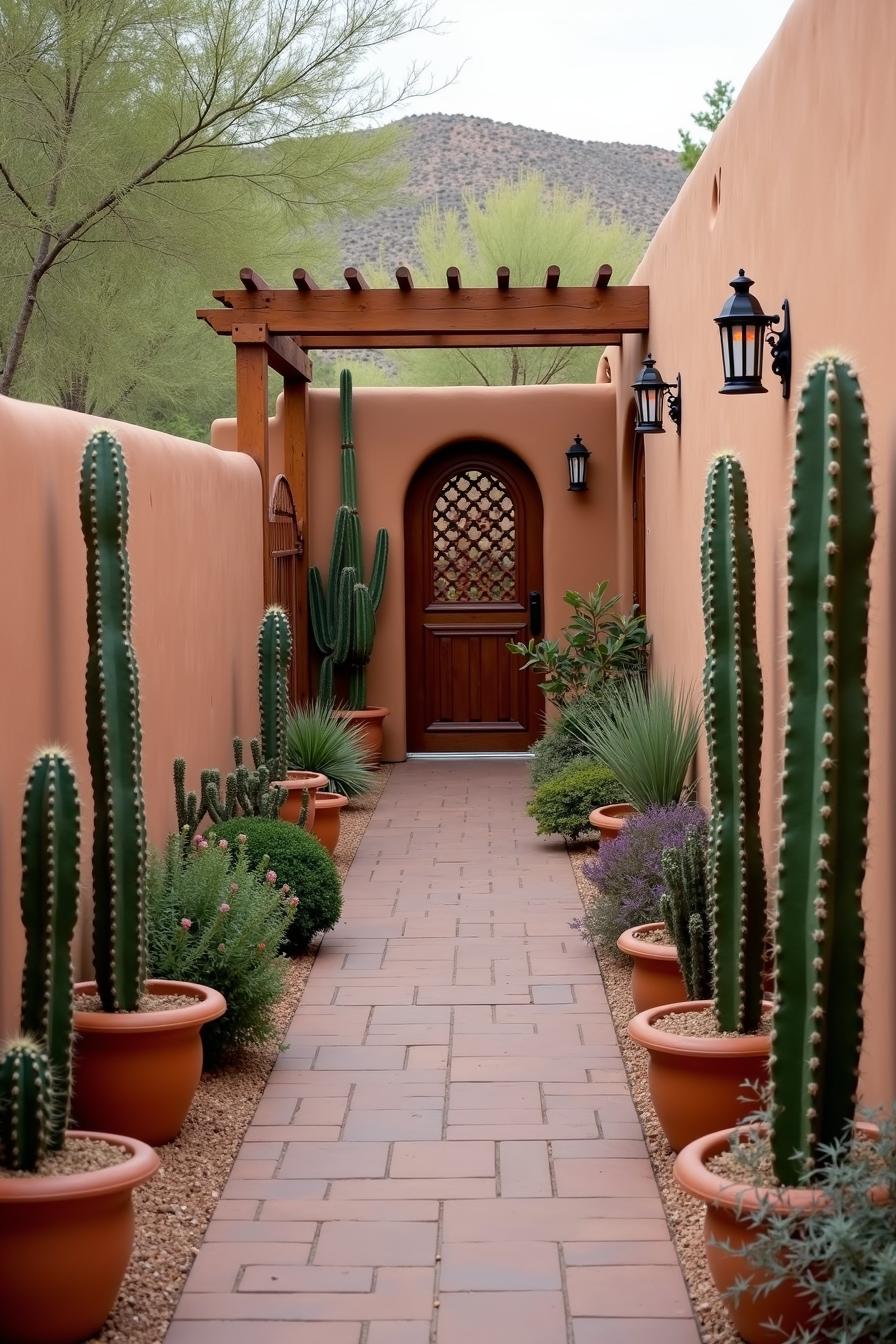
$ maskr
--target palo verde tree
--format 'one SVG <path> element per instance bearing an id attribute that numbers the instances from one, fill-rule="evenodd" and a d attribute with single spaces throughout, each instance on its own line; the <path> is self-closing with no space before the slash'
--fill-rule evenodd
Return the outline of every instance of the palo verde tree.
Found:
<path id="1" fill-rule="evenodd" d="M 713 133 L 717 128 L 733 104 L 734 98 L 734 84 L 727 81 L 717 80 L 712 88 L 702 96 L 707 108 L 691 115 L 691 120 L 699 127 Z M 708 142 L 696 140 L 689 131 L 679 129 L 679 159 L 683 167 L 688 171 L 692 170 L 704 151 Z"/>
<path id="2" fill-rule="evenodd" d="M 412 66 L 399 88 L 390 88 L 370 61 L 376 48 L 428 25 L 428 0 L 185 0 L 175 7 L 170 0 L 0 0 L 0 264 L 3 274 L 0 392 L 10 392 L 23 361 L 36 316 L 54 296 L 50 281 L 66 271 L 76 286 L 81 263 L 91 276 L 117 248 L 133 276 L 150 256 L 189 265 L 197 230 L 209 237 L 265 205 L 277 209 L 295 234 L 323 211 L 335 212 L 363 197 L 375 205 L 394 183 L 375 154 L 376 137 L 350 137 L 351 128 L 421 90 L 421 71 Z"/>

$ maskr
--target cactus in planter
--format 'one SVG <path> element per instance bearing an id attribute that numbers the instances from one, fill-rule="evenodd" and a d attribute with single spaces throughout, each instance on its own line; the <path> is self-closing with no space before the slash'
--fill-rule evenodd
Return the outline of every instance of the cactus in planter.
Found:
<path id="1" fill-rule="evenodd" d="M 858 379 L 848 366 L 834 356 L 822 359 L 809 370 L 798 410 L 788 541 L 788 691 L 775 942 L 777 984 L 771 1067 L 773 1099 L 772 1154 L 779 1179 L 791 1185 L 805 1176 L 805 1166 L 793 1156 L 802 1152 L 812 1166 L 823 1154 L 820 1147 L 840 1139 L 854 1115 L 861 1039 L 864 932 L 861 902 L 867 840 L 869 731 L 866 681 L 870 559 L 874 537 L 874 511 L 867 420 Z"/>
<path id="2" fill-rule="evenodd" d="M 21 909 L 26 935 L 26 950 L 22 982 L 21 1029 L 23 1036 L 43 1042 L 54 1084 L 61 1101 L 52 1112 L 47 1143 L 53 1149 L 61 1147 L 68 1118 L 72 1070 L 71 1062 L 73 989 L 71 946 L 77 915 L 79 880 L 79 802 L 75 776 L 68 758 L 58 749 L 48 749 L 35 760 L 28 778 L 24 800 L 21 849 L 22 859 Z"/>
<path id="3" fill-rule="evenodd" d="M 712 997 L 712 965 L 706 868 L 706 847 L 701 832 L 691 828 L 680 848 L 663 850 L 662 869 L 667 889 L 660 899 L 660 912 L 676 947 L 689 999 L 704 1000 Z"/>
<path id="4" fill-rule="evenodd" d="M 332 702 L 334 698 L 334 673 L 338 668 L 349 668 L 348 704 L 351 709 L 366 708 L 366 668 L 371 656 L 375 630 L 375 615 L 382 599 L 388 560 L 388 534 L 384 528 L 377 532 L 370 581 L 364 582 L 361 528 L 357 504 L 357 478 L 355 450 L 352 435 L 352 388 L 350 371 L 343 370 L 340 376 L 340 404 L 342 443 L 340 454 L 341 503 L 336 513 L 326 592 L 320 570 L 315 566 L 309 570 L 309 606 L 313 636 L 323 658 L 320 671 L 319 696 L 323 701 Z"/>
<path id="5" fill-rule="evenodd" d="M 710 770 L 711 815 L 708 838 L 708 877 L 712 914 L 714 1003 L 721 1030 L 752 1034 L 759 1028 L 762 1010 L 763 943 L 766 919 L 766 881 L 759 826 L 760 764 L 763 719 L 762 688 L 755 629 L 754 555 L 749 521 L 746 480 L 740 463 L 732 455 L 722 455 L 713 462 L 707 478 L 701 556 L 706 659 L 704 666 L 704 703 Z"/>
<path id="6" fill-rule="evenodd" d="M 12 1042 L 0 1057 L 0 1166 L 19 1171 L 33 1171 L 52 1146 L 62 1146 L 52 1142 L 54 1127 L 54 1096 L 49 1058 L 43 1046 L 33 1038 L 25 1036 Z"/>
<path id="7" fill-rule="evenodd" d="M 94 797 L 93 864 L 94 912 L 94 964 L 99 995 L 105 1011 L 136 1011 L 145 979 L 145 913 L 146 835 L 141 770 L 141 735 L 138 672 L 131 636 L 131 594 L 127 547 L 128 511 L 128 478 L 121 445 L 103 429 L 90 436 L 82 458 L 80 497 L 81 524 L 87 551 L 87 593 L 88 655 L 86 685 L 88 746 Z"/>
<path id="8" fill-rule="evenodd" d="M 276 763 L 275 780 L 285 780 L 287 767 L 286 744 L 286 728 L 289 715 L 289 671 L 293 648 L 291 631 L 287 614 L 280 606 L 270 606 L 266 611 L 259 629 L 258 644 L 259 668 L 259 700 L 261 731 L 261 756 L 269 762 Z"/>

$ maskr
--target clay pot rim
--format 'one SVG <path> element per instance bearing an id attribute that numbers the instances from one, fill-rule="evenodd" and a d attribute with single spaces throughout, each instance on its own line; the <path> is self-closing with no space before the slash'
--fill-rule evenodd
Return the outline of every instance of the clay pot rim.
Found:
<path id="1" fill-rule="evenodd" d="M 73 1023 L 75 1032 L 82 1034 L 144 1033 L 182 1030 L 186 1027 L 200 1026 L 221 1016 L 226 1012 L 227 1004 L 220 992 L 210 987 L 187 982 L 150 979 L 144 983 L 144 992 L 151 995 L 183 995 L 195 998 L 196 1002 L 182 1007 L 138 1012 L 114 1013 L 74 1010 Z M 96 981 L 85 981 L 74 984 L 74 994 L 96 994 Z"/>
<path id="2" fill-rule="evenodd" d="M 629 1021 L 627 1030 L 631 1039 L 653 1053 L 695 1057 L 760 1057 L 770 1053 L 771 1036 L 761 1034 L 730 1037 L 699 1037 L 680 1035 L 653 1027 L 653 1020 L 668 1015 L 702 1011 L 713 1006 L 713 1000 L 697 1000 L 660 1005 L 637 1014 Z M 773 1005 L 766 1002 L 768 1009 Z"/>
<path id="3" fill-rule="evenodd" d="M 155 1149 L 140 1140 L 98 1131 L 72 1130 L 65 1137 L 102 1141 L 125 1149 L 130 1155 L 120 1163 L 94 1171 L 51 1176 L 13 1177 L 0 1175 L 0 1203 L 11 1204 L 57 1202 L 92 1198 L 132 1189 L 147 1182 L 160 1168 L 160 1158 Z"/>
<path id="4" fill-rule="evenodd" d="M 298 789 L 304 791 L 318 791 L 324 789 L 329 782 L 326 776 L 319 772 L 300 770 L 287 770 L 287 779 L 282 781 L 275 781 L 274 786 L 291 792 Z"/>
<path id="5" fill-rule="evenodd" d="M 626 820 L 638 812 L 634 804 L 624 802 L 605 805 L 594 809 L 589 814 L 589 823 L 596 829 L 602 829 L 606 831 L 619 831 L 624 825 Z"/>
<path id="6" fill-rule="evenodd" d="M 660 944 L 644 941 L 636 936 L 640 933 L 666 928 L 663 921 L 654 921 L 630 928 L 624 931 L 617 940 L 617 948 L 623 953 L 632 957 L 638 957 L 645 960 L 678 961 L 678 951 L 672 943 Z"/>
<path id="7" fill-rule="evenodd" d="M 383 707 L 369 706 L 362 709 L 355 709 L 341 708 L 333 711 L 334 715 L 338 717 L 354 718 L 360 720 L 373 720 L 378 718 L 383 719 L 388 716 L 391 712 L 389 708 Z"/>
<path id="8" fill-rule="evenodd" d="M 349 800 L 346 796 L 332 791 L 322 791 L 317 794 L 317 807 L 319 811 L 339 811 L 347 805 Z"/>

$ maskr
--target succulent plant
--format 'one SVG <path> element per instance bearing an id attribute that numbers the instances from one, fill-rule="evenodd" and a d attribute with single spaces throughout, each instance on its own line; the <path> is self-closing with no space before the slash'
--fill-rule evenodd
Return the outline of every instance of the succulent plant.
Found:
<path id="1" fill-rule="evenodd" d="M 94 919 L 94 965 L 99 995 L 105 1011 L 134 1011 L 138 1006 L 145 976 L 145 894 L 147 849 L 141 769 L 141 735 L 138 669 L 131 637 L 131 593 L 127 546 L 128 514 L 128 477 L 121 445 L 109 432 L 96 431 L 87 442 L 81 466 L 80 513 L 87 554 L 87 606 L 88 652 L 86 684 L 87 738 L 94 798 L 93 861 Z"/>
<path id="2" fill-rule="evenodd" d="M 707 478 L 701 552 L 706 657 L 704 667 L 704 711 L 709 759 L 711 811 L 708 836 L 708 878 L 712 915 L 714 1005 L 721 1030 L 751 1034 L 759 1028 L 763 999 L 763 951 L 766 921 L 766 879 L 759 826 L 760 766 L 763 719 L 762 686 L 756 638 L 753 542 L 749 523 L 746 478 L 738 459 L 726 454 L 714 459 Z"/>
<path id="3" fill-rule="evenodd" d="M 0 1058 L 0 1166 L 19 1171 L 33 1171 L 50 1148 L 54 1127 L 54 1099 L 48 1055 L 42 1044 L 31 1037 L 23 1037 L 11 1042 Z"/>
<path id="4" fill-rule="evenodd" d="M 821 359 L 808 372 L 798 409 L 787 554 L 788 614 L 788 691 L 775 940 L 776 991 L 771 1068 L 773 1096 L 772 1146 L 776 1175 L 791 1184 L 807 1174 L 804 1164 L 824 1160 L 823 1147 L 841 1139 L 854 1116 L 862 1029 L 864 932 L 861 897 L 866 858 L 869 762 L 868 702 L 866 685 L 870 558 L 874 539 L 874 511 L 867 419 L 858 379 L 842 360 L 834 356 Z"/>
<path id="5" fill-rule="evenodd" d="M 366 668 L 372 652 L 375 629 L 375 614 L 380 605 L 385 583 L 388 555 L 388 533 L 384 528 L 377 532 L 370 581 L 364 582 L 361 526 L 358 511 L 356 458 L 352 434 L 352 384 L 350 371 L 342 370 L 340 377 L 340 404 L 342 443 L 340 454 L 341 503 L 335 519 L 326 592 L 320 570 L 315 566 L 309 570 L 309 606 L 313 636 L 323 658 L 320 671 L 319 696 L 326 703 L 334 700 L 334 674 L 337 669 L 349 668 L 348 705 L 352 709 L 366 708 Z"/>
<path id="6" fill-rule="evenodd" d="M 266 611 L 259 629 L 258 644 L 259 672 L 259 701 L 261 732 L 261 754 L 264 759 L 276 763 L 275 780 L 285 780 L 287 767 L 286 731 L 289 714 L 289 672 L 293 647 L 292 635 L 287 614 L 280 606 L 270 606 Z"/>
<path id="7" fill-rule="evenodd" d="M 694 828 L 688 832 L 681 846 L 664 850 L 662 857 L 662 869 L 667 889 L 660 899 L 660 913 L 675 944 L 689 1000 L 706 1000 L 712 996 L 712 965 L 710 919 L 706 867 L 706 844 L 701 830 Z"/>

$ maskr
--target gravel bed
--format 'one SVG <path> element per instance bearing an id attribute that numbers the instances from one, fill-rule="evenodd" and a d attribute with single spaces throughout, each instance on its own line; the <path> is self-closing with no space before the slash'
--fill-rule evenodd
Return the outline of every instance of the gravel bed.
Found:
<path id="1" fill-rule="evenodd" d="M 88 1173 L 122 1164 L 130 1155 L 125 1148 L 98 1140 L 68 1138 L 61 1150 L 47 1153 L 36 1171 L 20 1171 L 2 1167 L 0 1173 L 5 1178 L 26 1179 L 47 1176 L 67 1176 Z"/>
<path id="2" fill-rule="evenodd" d="M 201 1001 L 197 996 L 181 994 L 170 995 L 142 994 L 136 1012 L 156 1012 L 194 1006 Z M 73 996 L 73 1010 L 80 1012 L 99 1013 L 104 1011 L 99 995 L 77 994 Z M 121 1010 L 122 1014 L 128 1010 Z"/>
<path id="3" fill-rule="evenodd" d="M 630 1084 L 633 1100 L 637 1109 L 673 1239 L 686 1281 L 704 1344 L 740 1344 L 740 1338 L 732 1328 L 712 1281 L 706 1264 L 703 1239 L 703 1205 L 685 1195 L 675 1183 L 672 1173 L 674 1157 L 665 1139 L 651 1103 L 647 1080 L 647 1054 L 630 1040 L 625 1029 L 635 1011 L 630 992 L 630 961 L 611 949 L 597 947 L 597 957 Z M 592 851 L 570 850 L 570 859 L 584 904 L 600 896 L 596 887 L 582 872 L 584 862 L 595 855 Z"/>
<path id="4" fill-rule="evenodd" d="M 666 929 L 655 929 L 647 932 L 634 935 L 636 941 L 661 946 L 673 946 L 672 941 Z"/>
<path id="5" fill-rule="evenodd" d="M 743 1034 L 738 1031 L 720 1031 L 714 1008 L 708 1008 L 699 1012 L 683 1013 L 671 1013 L 654 1020 L 652 1024 L 656 1029 L 675 1035 L 708 1039 L 719 1038 L 737 1038 Z M 772 1025 L 772 1016 L 769 1011 L 762 1017 L 758 1035 L 768 1035 Z"/>
<path id="6" fill-rule="evenodd" d="M 174 1142 L 159 1149 L 163 1167 L 150 1183 L 135 1193 L 136 1233 L 133 1255 L 114 1310 L 101 1332 L 85 1344 L 162 1344 L 187 1275 L 278 1054 L 277 1044 L 243 1051 L 218 1072 L 204 1074 L 182 1133 Z M 390 774 L 391 766 L 380 767 L 370 794 L 349 804 L 341 813 L 340 840 L 334 858 L 341 876 L 346 874 Z M 284 1035 L 298 1005 L 316 954 L 316 948 L 289 963 L 285 991 L 274 1016 Z"/>

